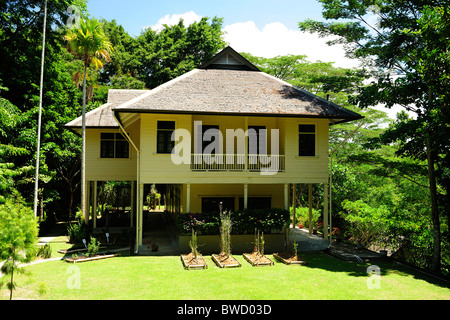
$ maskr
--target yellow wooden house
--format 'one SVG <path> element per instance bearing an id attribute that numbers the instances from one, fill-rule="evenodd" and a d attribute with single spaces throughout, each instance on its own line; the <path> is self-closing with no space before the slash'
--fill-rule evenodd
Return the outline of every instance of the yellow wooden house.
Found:
<path id="1" fill-rule="evenodd" d="M 328 184 L 329 128 L 333 124 L 360 119 L 360 115 L 291 85 L 261 71 L 229 46 L 203 65 L 151 90 L 109 90 L 107 103 L 86 114 L 86 196 L 93 203 L 87 207 L 96 212 L 97 185 L 98 181 L 132 181 L 133 214 L 131 224 L 136 227 L 137 244 L 142 244 L 144 185 L 153 184 L 166 186 L 166 210 L 170 213 L 206 212 L 212 209 L 217 210 L 217 202 L 222 202 L 225 209 L 233 210 L 258 207 L 289 208 L 289 187 L 294 184 Z M 81 117 L 66 124 L 68 128 L 81 132 Z M 323 218 L 325 235 L 328 231 L 328 212 L 325 204 Z M 91 215 L 95 223 L 95 215 Z"/>

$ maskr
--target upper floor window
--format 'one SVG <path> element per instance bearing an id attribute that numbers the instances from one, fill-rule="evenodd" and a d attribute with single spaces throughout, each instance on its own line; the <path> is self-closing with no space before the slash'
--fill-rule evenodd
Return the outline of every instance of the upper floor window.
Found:
<path id="1" fill-rule="evenodd" d="M 173 133 L 175 129 L 175 121 L 157 121 L 157 153 L 172 153 L 172 149 L 174 148 L 174 142 L 171 138 Z"/>
<path id="2" fill-rule="evenodd" d="M 101 133 L 101 151 L 100 158 L 129 158 L 129 142 L 125 139 L 121 133 Z"/>
<path id="3" fill-rule="evenodd" d="M 314 124 L 300 124 L 299 127 L 299 156 L 315 156 L 316 148 L 315 140 L 316 132 L 316 128 Z"/>
<path id="4" fill-rule="evenodd" d="M 219 126 L 217 125 L 202 125 L 202 150 L 201 150 L 203 154 L 210 154 L 215 155 L 220 148 L 220 137 Z"/>
<path id="5" fill-rule="evenodd" d="M 267 131 L 265 126 L 248 126 L 248 154 L 254 155 L 256 154 L 260 155 L 264 155 L 267 154 Z"/>

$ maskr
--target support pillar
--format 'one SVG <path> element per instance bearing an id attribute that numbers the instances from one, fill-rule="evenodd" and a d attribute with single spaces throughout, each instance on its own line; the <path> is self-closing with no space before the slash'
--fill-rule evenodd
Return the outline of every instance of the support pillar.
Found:
<path id="1" fill-rule="evenodd" d="M 285 210 L 289 210 L 289 190 L 288 186 L 289 186 L 288 184 L 284 184 L 284 208 Z"/>
<path id="2" fill-rule="evenodd" d="M 85 195 L 84 204 L 86 207 L 84 212 L 85 212 L 84 220 L 86 225 L 89 223 L 90 207 L 91 209 L 90 202 L 90 181 L 86 181 L 85 184 Z"/>
<path id="3" fill-rule="evenodd" d="M 308 197 L 309 215 L 309 233 L 311 236 L 312 232 L 312 184 L 308 184 Z"/>
<path id="4" fill-rule="evenodd" d="M 191 190 L 191 186 L 192 185 L 188 184 L 186 186 L 186 211 L 184 212 L 189 213 L 190 213 L 190 206 Z"/>
<path id="5" fill-rule="evenodd" d="M 143 225 L 143 202 L 144 186 L 143 184 L 139 184 L 138 197 L 138 211 L 136 215 L 136 221 L 137 233 L 138 231 L 137 237 L 138 245 L 142 245 L 142 239 L 143 229 L 142 231 Z"/>
<path id="6" fill-rule="evenodd" d="M 293 194 L 292 198 L 293 214 L 293 228 L 295 228 L 296 224 L 296 194 L 297 184 L 293 184 Z"/>
<path id="7" fill-rule="evenodd" d="M 247 209 L 248 207 L 248 184 L 244 184 L 244 209 Z"/>
<path id="8" fill-rule="evenodd" d="M 323 220 L 323 224 L 324 230 L 323 228 L 324 239 L 328 239 L 328 213 L 329 215 L 328 208 L 328 185 L 326 182 L 323 187 L 324 187 L 324 197 Z"/>
<path id="9" fill-rule="evenodd" d="M 97 181 L 93 181 L 93 202 L 92 206 L 93 222 L 93 227 L 96 228 L 97 216 Z"/>
<path id="10" fill-rule="evenodd" d="M 135 181 L 131 181 L 131 203 L 130 222 L 130 227 L 132 228 L 134 225 L 134 220 L 133 218 L 136 214 L 136 183 Z"/>

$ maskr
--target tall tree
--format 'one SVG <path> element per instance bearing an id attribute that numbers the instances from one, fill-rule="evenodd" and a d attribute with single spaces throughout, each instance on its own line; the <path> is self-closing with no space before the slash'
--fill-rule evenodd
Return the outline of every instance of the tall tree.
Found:
<path id="1" fill-rule="evenodd" d="M 80 21 L 79 26 L 75 26 L 69 29 L 64 37 L 65 40 L 68 41 L 70 48 L 73 53 L 81 58 L 84 63 L 83 88 L 82 122 L 82 150 L 81 173 L 81 204 L 83 216 L 86 220 L 85 171 L 85 144 L 86 126 L 85 122 L 86 104 L 86 80 L 88 67 L 92 65 L 95 69 L 99 69 L 103 67 L 103 61 L 110 61 L 110 53 L 113 49 L 111 44 L 106 37 L 102 28 L 102 24 L 95 18 L 90 19 L 86 18 L 82 18 Z"/>
<path id="2" fill-rule="evenodd" d="M 383 103 L 389 108 L 396 104 L 415 114 L 415 118 L 399 120 L 382 135 L 379 143 L 400 142 L 397 154 L 427 161 L 433 235 L 433 253 L 431 267 L 433 271 L 440 272 L 440 249 L 441 237 L 438 196 L 436 185 L 436 165 L 441 168 L 449 164 L 441 161 L 448 158 L 449 134 L 446 124 L 448 117 L 443 116 L 442 101 L 447 94 L 441 90 L 438 95 L 435 84 L 429 78 L 449 77 L 448 67 L 439 67 L 439 74 L 431 70 L 438 65 L 436 60 L 448 66 L 449 61 L 437 53 L 448 52 L 450 48 L 447 31 L 450 20 L 444 18 L 447 14 L 450 4 L 446 1 L 430 0 L 319 0 L 323 6 L 323 17 L 328 20 L 336 20 L 331 22 L 321 22 L 309 20 L 299 23 L 300 29 L 317 33 L 322 36 L 334 35 L 338 38 L 331 43 L 342 43 L 346 45 L 347 53 L 351 56 L 364 59 L 374 67 L 376 80 L 367 86 L 360 89 L 353 102 L 363 108 Z M 433 10 L 433 14 L 442 16 L 428 24 L 423 18 L 427 10 Z M 424 65 L 430 66 L 425 73 Z M 437 38 L 441 40 L 439 47 Z"/>
<path id="3" fill-rule="evenodd" d="M 220 50 L 224 48 L 226 44 L 222 37 L 223 33 L 222 29 L 223 19 L 215 17 L 208 23 L 209 18 L 205 17 L 198 22 L 195 22 L 186 27 L 182 18 L 177 25 L 169 26 L 165 25 L 163 30 L 158 32 L 149 28 L 137 38 L 139 46 L 136 52 L 140 65 L 138 69 L 138 78 L 145 82 L 147 88 L 151 89 L 159 85 L 185 73 L 197 67 L 209 59 Z"/>

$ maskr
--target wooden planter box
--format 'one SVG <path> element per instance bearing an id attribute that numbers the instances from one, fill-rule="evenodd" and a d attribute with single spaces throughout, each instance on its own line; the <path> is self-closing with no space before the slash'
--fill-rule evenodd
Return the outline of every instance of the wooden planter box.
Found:
<path id="1" fill-rule="evenodd" d="M 306 261 L 300 260 L 297 255 L 295 258 L 286 253 L 274 253 L 273 255 L 275 259 L 289 265 L 305 265 L 307 264 Z"/>
<path id="2" fill-rule="evenodd" d="M 74 263 L 78 263 L 82 262 L 99 260 L 109 258 L 110 258 L 120 255 L 118 254 L 103 254 L 105 255 L 100 254 L 93 257 L 86 257 L 82 256 L 73 258 L 65 258 L 66 263 L 67 262 Z"/>
<path id="3" fill-rule="evenodd" d="M 86 252 L 87 250 L 87 248 L 81 248 L 77 249 L 61 249 L 56 252 L 63 254 L 67 254 L 79 252 Z M 104 249 L 107 247 L 105 246 L 100 246 L 99 249 Z"/>
<path id="4" fill-rule="evenodd" d="M 256 256 L 253 254 L 244 253 L 243 255 L 244 259 L 248 262 L 253 266 L 270 266 L 274 265 L 274 262 L 270 259 L 265 256 L 260 256 L 259 255 L 259 260 L 257 259 L 258 257 L 254 257 Z"/>
<path id="5" fill-rule="evenodd" d="M 202 255 L 198 255 L 197 260 L 197 262 L 193 261 L 193 257 L 191 254 L 183 255 L 183 253 L 181 256 L 181 260 L 185 269 L 189 270 L 190 269 L 206 269 L 209 267 L 208 266 Z"/>
<path id="6" fill-rule="evenodd" d="M 212 257 L 213 261 L 215 262 L 218 267 L 222 268 L 241 267 L 241 265 L 234 257 L 230 255 L 226 260 L 224 260 L 217 254 L 213 254 Z"/>
<path id="7" fill-rule="evenodd" d="M 231 234 L 231 242 L 232 252 L 236 254 L 241 254 L 253 251 L 254 246 L 254 240 L 255 236 L 252 234 L 237 235 Z M 197 235 L 198 250 L 203 254 L 213 254 L 220 250 L 220 235 Z M 281 232 L 276 234 L 264 234 L 265 244 L 265 252 L 270 253 L 279 252 L 284 250 L 284 236 Z M 190 252 L 189 242 L 191 238 L 191 235 L 179 235 L 179 244 L 180 252 Z"/>

